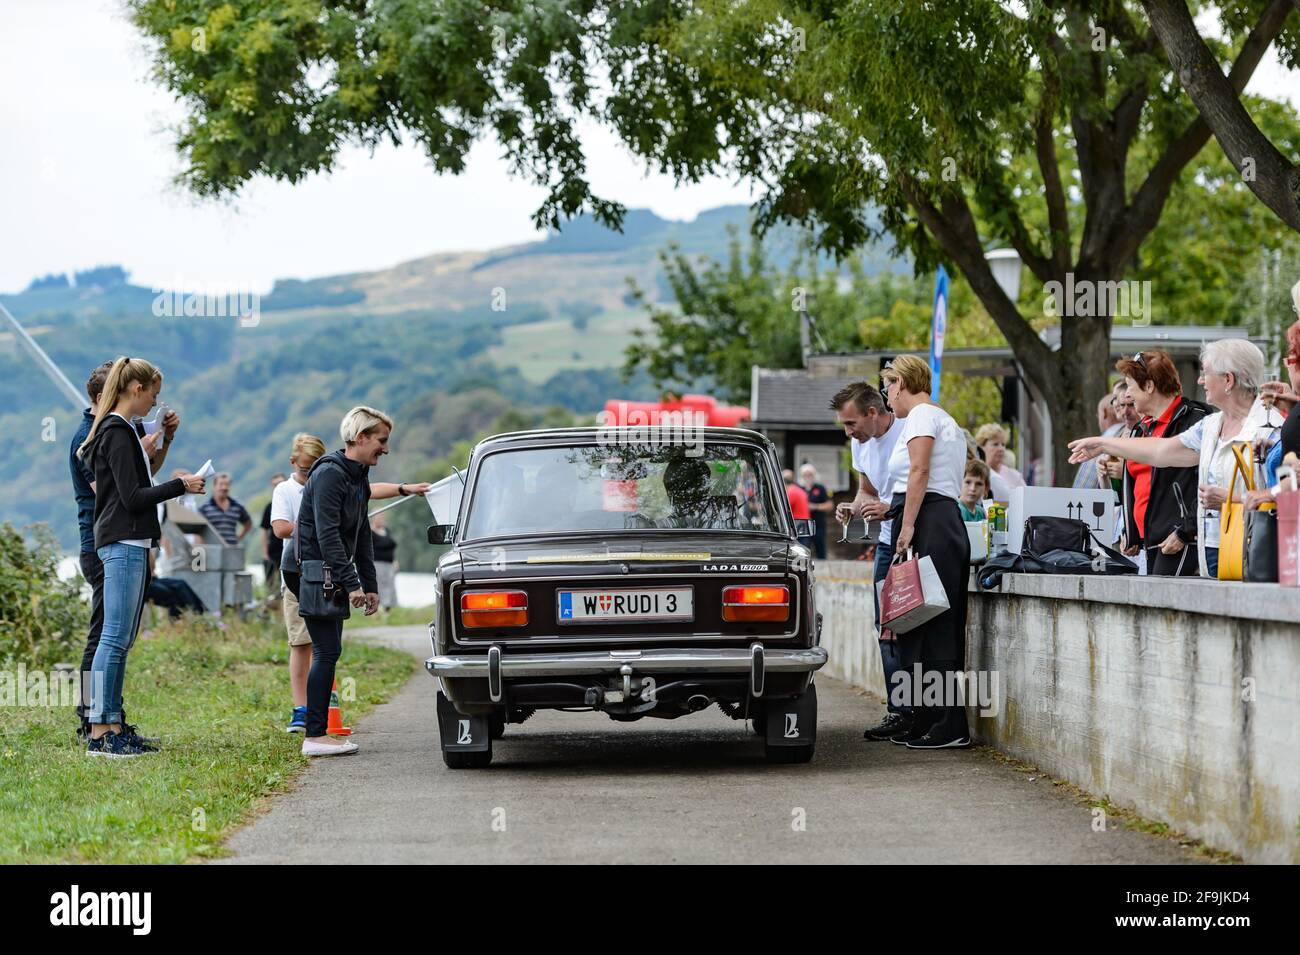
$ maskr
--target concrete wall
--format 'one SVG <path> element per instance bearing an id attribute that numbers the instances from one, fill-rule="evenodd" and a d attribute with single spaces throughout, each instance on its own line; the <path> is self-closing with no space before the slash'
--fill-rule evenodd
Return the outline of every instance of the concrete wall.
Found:
<path id="1" fill-rule="evenodd" d="M 1181 579 L 1007 575 L 999 592 L 971 594 L 966 667 L 997 673 L 1000 700 L 994 716 L 982 717 L 971 710 L 972 726 L 980 740 L 1119 804 L 1256 862 L 1300 863 L 1300 588 Z M 824 615 L 823 642 L 831 655 L 826 672 L 881 694 L 885 690 L 874 640 L 873 611 L 864 563 L 822 562 L 817 569 L 818 607 Z"/>

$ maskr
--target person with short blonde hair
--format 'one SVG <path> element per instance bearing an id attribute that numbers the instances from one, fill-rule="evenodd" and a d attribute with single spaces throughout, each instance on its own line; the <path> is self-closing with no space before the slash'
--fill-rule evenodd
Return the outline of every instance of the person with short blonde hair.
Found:
<path id="1" fill-rule="evenodd" d="M 889 404 L 904 424 L 891 455 L 889 471 L 893 479 L 890 515 L 894 520 L 894 552 L 929 558 L 946 592 L 950 608 L 908 632 L 900 642 L 901 670 L 890 693 L 905 693 L 907 683 L 912 682 L 909 727 L 886 738 L 913 749 L 966 748 L 971 744 L 963 700 L 946 694 L 938 706 L 925 699 L 913 675 L 919 675 L 921 684 L 956 685 L 964 668 L 970 541 L 958 504 L 966 465 L 966 439 L 960 426 L 930 397 L 930 372 L 927 364 L 912 356 L 902 356 L 882 372 Z"/>
<path id="2" fill-rule="evenodd" d="M 370 433 L 377 427 L 382 425 L 391 431 L 393 427 L 392 418 L 383 412 L 368 406 L 356 406 L 348 411 L 343 417 L 340 427 L 340 434 L 345 444 L 350 445 L 354 444 L 360 436 Z"/>
<path id="3" fill-rule="evenodd" d="M 881 373 L 881 377 L 887 386 L 890 381 L 898 381 L 911 395 L 930 394 L 932 377 L 929 365 L 917 356 L 903 355 L 892 360 Z"/>

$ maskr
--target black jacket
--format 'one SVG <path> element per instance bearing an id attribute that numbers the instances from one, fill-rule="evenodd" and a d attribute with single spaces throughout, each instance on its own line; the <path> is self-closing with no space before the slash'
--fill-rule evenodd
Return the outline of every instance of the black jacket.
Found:
<path id="1" fill-rule="evenodd" d="M 94 536 L 96 548 L 125 540 L 140 539 L 158 540 L 161 534 L 157 513 L 157 504 L 184 494 L 184 483 L 178 478 L 153 486 L 137 432 L 127 421 L 111 412 L 102 420 L 93 440 L 82 454 L 82 459 L 95 476 Z"/>
<path id="2" fill-rule="evenodd" d="M 1158 547 L 1174 530 L 1187 545 L 1197 540 L 1198 466 L 1187 467 L 1153 468 L 1144 525 L 1145 531 L 1143 547 Z M 1214 412 L 1214 408 L 1200 401 L 1183 397 L 1161 437 L 1170 438 L 1189 430 L 1205 417 Z M 1129 545 L 1137 541 L 1133 482 L 1126 465 L 1123 476 L 1123 494 L 1125 531 Z M 1136 437 L 1149 437 L 1155 421 L 1148 421 L 1138 426 L 1132 434 Z M 1175 486 L 1181 490 L 1183 508 L 1180 512 Z"/>
<path id="3" fill-rule="evenodd" d="M 333 579 L 349 593 L 361 589 L 367 593 L 378 593 L 378 586 L 373 560 L 373 548 L 368 518 L 368 504 L 370 497 L 369 468 L 348 458 L 342 449 L 323 456 L 313 466 L 304 489 L 296 526 L 298 555 L 300 560 L 324 560 L 329 565 Z"/>

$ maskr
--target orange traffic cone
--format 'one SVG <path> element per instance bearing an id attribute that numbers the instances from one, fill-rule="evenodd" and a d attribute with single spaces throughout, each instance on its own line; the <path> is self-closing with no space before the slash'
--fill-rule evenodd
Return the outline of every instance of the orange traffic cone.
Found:
<path id="1" fill-rule="evenodd" d="M 343 725 L 337 687 L 337 680 L 335 680 L 332 688 L 328 713 L 327 735 L 346 736 L 352 734 L 352 728 Z"/>

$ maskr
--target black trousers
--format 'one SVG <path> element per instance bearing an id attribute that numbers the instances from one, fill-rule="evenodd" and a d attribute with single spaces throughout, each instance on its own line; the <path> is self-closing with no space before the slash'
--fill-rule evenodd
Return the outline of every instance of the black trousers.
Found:
<path id="1" fill-rule="evenodd" d="M 82 575 L 92 588 L 91 614 L 88 635 L 80 667 L 81 679 L 81 699 L 76 708 L 78 716 L 84 720 L 90 705 L 91 682 L 89 676 L 102 631 L 104 620 L 103 585 L 104 571 L 102 562 L 95 552 L 82 552 L 79 558 Z"/>
<path id="2" fill-rule="evenodd" d="M 1199 577 L 1199 563 L 1196 542 L 1184 546 L 1183 550 L 1176 554 L 1168 555 L 1162 553 L 1159 546 L 1146 548 L 1147 572 L 1149 576 L 1170 576 Z"/>
<path id="3" fill-rule="evenodd" d="M 312 617 L 303 617 L 312 642 L 312 662 L 307 681 L 307 704 L 306 737 L 325 736 L 328 723 L 328 709 L 335 676 L 335 668 L 341 653 L 341 644 L 343 621 Z"/>
<path id="4" fill-rule="evenodd" d="M 967 589 L 969 577 L 970 542 L 956 499 L 931 492 L 925 495 L 917 514 L 911 547 L 914 555 L 930 557 L 947 594 L 949 609 L 916 628 L 897 636 L 901 670 L 907 673 L 912 684 L 913 717 L 919 725 L 924 724 L 954 738 L 968 735 L 965 707 L 960 701 L 945 696 L 941 705 L 923 705 L 922 689 L 931 679 L 940 678 L 944 687 L 956 686 L 955 674 L 964 672 L 967 616 Z M 896 493 L 890 504 L 894 539 L 899 535 L 906 496 Z M 922 683 L 918 685 L 915 678 L 919 664 Z"/>

